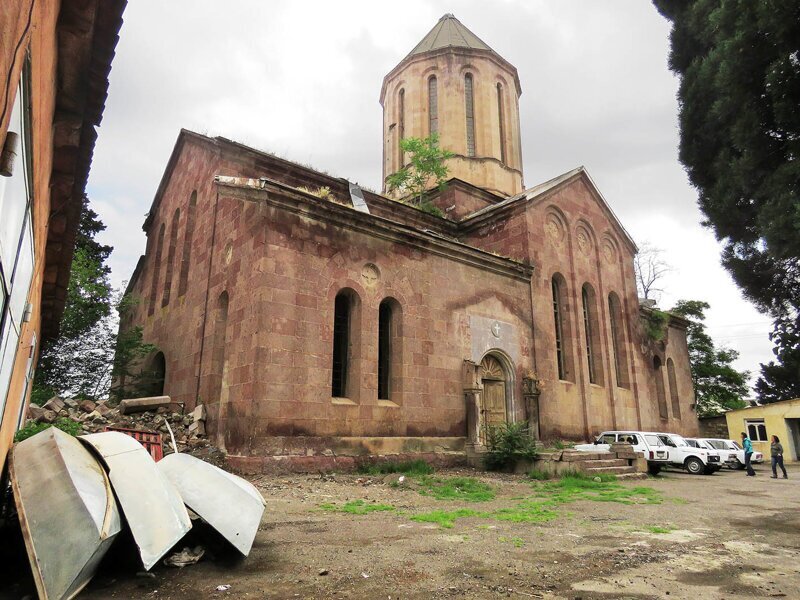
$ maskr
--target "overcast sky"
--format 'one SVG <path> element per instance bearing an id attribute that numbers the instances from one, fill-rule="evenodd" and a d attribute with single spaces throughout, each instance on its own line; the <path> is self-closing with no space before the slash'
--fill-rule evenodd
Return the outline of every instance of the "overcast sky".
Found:
<path id="1" fill-rule="evenodd" d="M 129 278 L 146 242 L 141 227 L 180 128 L 228 137 L 377 189 L 381 187 L 381 109 L 378 100 L 382 79 L 448 11 L 518 69 L 523 91 L 520 101 L 525 181 L 528 187 L 584 164 L 627 230 L 640 245 L 646 241 L 661 249 L 672 267 L 659 305 L 668 309 L 677 299 L 701 299 L 711 304 L 707 322 L 715 340 L 741 352 L 737 366 L 758 373 L 758 364 L 772 358 L 768 320 L 747 303 L 719 262 L 719 247 L 710 231 L 703 229 L 695 195 L 677 158 L 677 80 L 667 68 L 669 25 L 646 0 L 485 0 L 380 2 L 340 0 L 300 1 L 137 0 L 128 4 L 110 79 L 110 88 L 87 191 L 108 229 L 102 240 L 116 247 L 111 259 L 115 285 Z"/>

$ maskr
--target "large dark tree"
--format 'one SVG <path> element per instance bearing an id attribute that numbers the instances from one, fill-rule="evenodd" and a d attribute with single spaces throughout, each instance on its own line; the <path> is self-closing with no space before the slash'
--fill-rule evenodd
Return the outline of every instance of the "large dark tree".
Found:
<path id="1" fill-rule="evenodd" d="M 688 301 L 681 300 L 669 311 L 688 319 L 690 324 L 687 329 L 687 337 L 691 371 L 696 396 L 697 412 L 698 416 L 713 416 L 734 408 L 742 408 L 746 405 L 743 400 L 749 390 L 747 383 L 750 373 L 736 370 L 732 364 L 739 356 L 735 350 L 716 347 L 712 339 L 708 334 L 704 323 L 705 312 L 709 307 L 709 303 L 694 300 Z"/>
<path id="2" fill-rule="evenodd" d="M 775 321 L 772 338 L 776 360 L 763 367 L 756 389 L 760 400 L 769 402 L 800 396 L 800 178 L 800 1 L 791 0 L 653 0 L 660 13 L 672 22 L 670 68 L 680 76 L 680 159 L 699 194 L 699 205 L 705 216 L 704 224 L 712 229 L 724 246 L 722 261 L 746 296 Z"/>

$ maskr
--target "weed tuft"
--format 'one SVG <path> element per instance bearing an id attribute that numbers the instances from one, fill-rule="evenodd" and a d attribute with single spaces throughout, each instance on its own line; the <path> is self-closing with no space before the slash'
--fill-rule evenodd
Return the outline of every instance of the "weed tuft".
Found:
<path id="1" fill-rule="evenodd" d="M 62 417 L 51 423 L 46 423 L 30 422 L 24 427 L 16 432 L 14 439 L 15 442 L 20 442 L 41 432 L 53 426 L 73 436 L 78 436 L 81 432 L 81 424 L 68 418 Z"/>
<path id="2" fill-rule="evenodd" d="M 535 480 L 539 481 L 543 481 L 551 479 L 551 475 L 544 471 L 536 469 L 532 469 L 528 474 L 529 478 Z"/>
<path id="3" fill-rule="evenodd" d="M 361 464 L 356 471 L 360 474 L 373 475 L 381 475 L 398 473 L 408 475 L 429 475 L 434 472 L 434 468 L 424 460 L 420 459 L 405 461 L 389 461 L 371 464 Z"/>
<path id="4" fill-rule="evenodd" d="M 473 517 L 484 518 L 488 516 L 486 512 L 481 512 L 470 509 L 459 509 L 452 511 L 436 510 L 411 516 L 411 520 L 417 522 L 434 523 L 443 528 L 453 528 L 455 521 L 460 518 Z"/>
<path id="5" fill-rule="evenodd" d="M 363 500 L 358 500 L 350 501 L 342 505 L 338 505 L 330 503 L 325 503 L 318 506 L 322 511 L 339 512 L 360 515 L 367 514 L 373 512 L 395 511 L 394 506 L 374 503 L 367 503 Z"/>
<path id="6" fill-rule="evenodd" d="M 497 492 L 489 485 L 469 477 L 461 477 L 443 478 L 424 476 L 417 480 L 420 486 L 419 493 L 426 496 L 430 496 L 440 500 L 461 500 L 471 502 L 484 502 L 493 500 Z"/>

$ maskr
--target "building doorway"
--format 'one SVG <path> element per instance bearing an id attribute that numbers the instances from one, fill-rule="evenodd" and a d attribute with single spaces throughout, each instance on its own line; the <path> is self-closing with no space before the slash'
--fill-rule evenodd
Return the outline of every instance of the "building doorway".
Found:
<path id="1" fill-rule="evenodd" d="M 507 391 L 509 380 L 506 370 L 498 358 L 488 354 L 482 361 L 480 366 L 481 382 L 483 388 L 482 399 L 482 404 L 480 408 L 482 425 L 480 429 L 481 441 L 486 445 L 487 428 L 507 423 Z"/>
<path id="2" fill-rule="evenodd" d="M 785 419 L 788 433 L 791 439 L 786 441 L 789 443 L 783 445 L 785 453 L 788 453 L 792 460 L 796 461 L 800 460 L 800 419 L 794 418 Z"/>

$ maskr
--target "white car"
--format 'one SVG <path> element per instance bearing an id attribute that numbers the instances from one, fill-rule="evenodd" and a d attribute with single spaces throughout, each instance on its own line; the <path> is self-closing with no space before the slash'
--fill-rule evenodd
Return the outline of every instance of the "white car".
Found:
<path id="1" fill-rule="evenodd" d="M 709 463 L 708 461 L 707 471 L 712 473 L 720 470 L 728 458 L 727 454 L 716 449 L 705 441 L 697 438 L 683 438 L 687 443 L 689 445 L 695 448 L 708 450 Z"/>
<path id="2" fill-rule="evenodd" d="M 726 463 L 730 468 L 741 469 L 745 468 L 744 450 L 740 447 L 738 443 L 733 440 L 720 439 L 716 438 L 702 438 L 702 440 L 721 453 L 727 455 Z M 751 458 L 751 463 L 757 464 L 763 462 L 763 454 L 755 450 Z"/>
<path id="3" fill-rule="evenodd" d="M 592 444 L 581 444 L 574 446 L 574 450 L 589 452 L 606 452 L 610 450 L 610 444 L 617 442 L 630 443 L 635 452 L 642 454 L 648 463 L 648 473 L 655 476 L 666 465 L 669 458 L 669 452 L 656 433 L 632 431 L 608 431 L 600 434 Z"/>
<path id="4" fill-rule="evenodd" d="M 668 433 L 657 433 L 659 438 L 669 449 L 669 465 L 684 469 L 691 474 L 710 474 L 722 467 L 720 457 L 717 452 L 702 448 L 696 448 L 687 443 L 685 439 L 680 435 Z"/>

